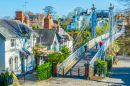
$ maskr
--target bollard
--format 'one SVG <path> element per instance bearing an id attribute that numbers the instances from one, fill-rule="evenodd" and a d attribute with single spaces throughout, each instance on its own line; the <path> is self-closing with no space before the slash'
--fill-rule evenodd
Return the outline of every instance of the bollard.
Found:
<path id="1" fill-rule="evenodd" d="M 63 78 L 64 76 L 64 67 L 63 69 Z"/>
<path id="2" fill-rule="evenodd" d="M 80 71 L 78 67 L 78 77 L 80 77 Z"/>
<path id="3" fill-rule="evenodd" d="M 72 69 L 70 69 L 70 77 L 72 77 Z"/>

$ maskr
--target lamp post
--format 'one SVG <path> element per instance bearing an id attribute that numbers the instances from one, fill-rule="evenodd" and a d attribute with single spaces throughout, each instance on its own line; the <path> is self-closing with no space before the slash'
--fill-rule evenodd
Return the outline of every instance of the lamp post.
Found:
<path id="1" fill-rule="evenodd" d="M 42 34 L 38 35 L 40 36 L 40 49 L 41 47 L 41 36 L 44 36 Z"/>
<path id="2" fill-rule="evenodd" d="M 90 37 L 88 33 L 86 37 L 88 40 Z M 88 47 L 87 47 L 89 50 L 89 41 L 88 43 Z"/>

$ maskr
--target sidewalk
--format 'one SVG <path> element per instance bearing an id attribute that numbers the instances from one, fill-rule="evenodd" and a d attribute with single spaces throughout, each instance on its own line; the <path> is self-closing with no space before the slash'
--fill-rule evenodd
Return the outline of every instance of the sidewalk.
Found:
<path id="1" fill-rule="evenodd" d="M 113 67 L 111 72 L 109 76 L 108 83 L 110 86 L 118 86 L 116 85 L 121 86 L 130 86 L 130 58 L 123 58 L 122 56 L 118 56 L 119 62 L 119 64 L 117 65 L 113 65 Z"/>

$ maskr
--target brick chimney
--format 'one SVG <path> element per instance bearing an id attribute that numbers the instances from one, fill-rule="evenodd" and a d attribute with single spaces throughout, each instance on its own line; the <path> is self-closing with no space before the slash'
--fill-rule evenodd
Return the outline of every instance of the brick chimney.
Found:
<path id="1" fill-rule="evenodd" d="M 57 31 L 60 32 L 60 24 L 59 26 L 60 23 L 58 21 L 57 27 Z"/>
<path id="2" fill-rule="evenodd" d="M 16 11 L 15 13 L 16 15 L 14 20 L 20 20 L 22 23 L 24 20 L 24 12 L 22 11 Z"/>
<path id="3" fill-rule="evenodd" d="M 30 24 L 29 17 L 26 15 L 24 19 L 24 21 L 30 28 Z"/>
<path id="4" fill-rule="evenodd" d="M 47 16 L 44 20 L 44 28 L 47 29 L 51 29 L 51 22 L 52 24 L 50 17 L 50 16 L 49 12 Z"/>

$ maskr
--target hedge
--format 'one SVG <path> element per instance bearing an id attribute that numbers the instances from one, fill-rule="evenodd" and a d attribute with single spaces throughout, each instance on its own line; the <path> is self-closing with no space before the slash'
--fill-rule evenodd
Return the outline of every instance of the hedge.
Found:
<path id="1" fill-rule="evenodd" d="M 46 79 L 51 77 L 52 75 L 52 62 L 48 62 L 50 63 L 47 63 L 40 65 L 37 66 L 37 79 L 40 80 Z"/>

